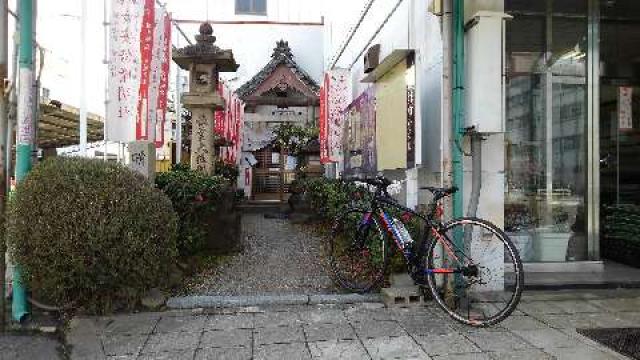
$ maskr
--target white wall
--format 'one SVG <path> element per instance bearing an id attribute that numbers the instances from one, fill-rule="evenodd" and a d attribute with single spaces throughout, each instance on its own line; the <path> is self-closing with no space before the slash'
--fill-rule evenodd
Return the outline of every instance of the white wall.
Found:
<path id="1" fill-rule="evenodd" d="M 241 20 L 246 21 L 259 20 L 263 20 L 285 22 L 320 22 L 323 11 L 322 10 L 324 6 L 323 1 L 305 0 L 267 0 L 267 16 L 255 15 L 235 15 L 235 0 L 167 0 L 167 8 L 174 13 L 174 17 L 186 20 L 206 20 L 208 15 L 208 20 Z"/>

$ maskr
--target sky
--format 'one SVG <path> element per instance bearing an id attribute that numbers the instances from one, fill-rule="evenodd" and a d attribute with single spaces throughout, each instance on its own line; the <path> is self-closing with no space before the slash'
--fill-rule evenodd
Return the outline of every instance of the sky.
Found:
<path id="1" fill-rule="evenodd" d="M 81 0 L 39 0 L 36 33 L 36 40 L 44 52 L 44 65 L 41 76 L 42 87 L 49 89 L 51 99 L 55 99 L 72 106 L 78 107 L 80 103 L 80 70 L 81 41 L 80 30 Z M 87 46 L 86 50 L 87 68 L 87 105 L 89 112 L 104 115 L 105 86 L 106 78 L 104 28 L 103 24 L 104 20 L 103 0 L 83 0 L 88 2 L 87 25 Z M 273 2 L 270 8 L 269 17 L 285 21 L 318 21 L 322 14 L 333 21 L 331 31 L 335 33 L 344 32 L 358 14 L 358 9 L 362 8 L 364 0 L 326 0 L 267 0 Z M 207 19 L 228 20 L 233 16 L 229 9 L 234 0 L 163 0 L 168 11 L 173 13 L 174 18 L 203 21 Z M 188 36 L 193 37 L 196 26 L 184 25 Z M 9 0 L 9 7 L 15 12 L 16 0 Z M 10 30 L 14 25 L 14 20 L 10 19 Z M 172 40 L 176 43 L 177 33 Z M 10 56 L 14 52 L 10 48 Z"/>

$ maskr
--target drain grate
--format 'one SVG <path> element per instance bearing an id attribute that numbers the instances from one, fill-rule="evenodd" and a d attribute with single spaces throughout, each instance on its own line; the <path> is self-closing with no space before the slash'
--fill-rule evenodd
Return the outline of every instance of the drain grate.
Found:
<path id="1" fill-rule="evenodd" d="M 616 351 L 632 358 L 640 360 L 640 328 L 599 328 L 597 329 L 577 329 L 577 332 Z"/>

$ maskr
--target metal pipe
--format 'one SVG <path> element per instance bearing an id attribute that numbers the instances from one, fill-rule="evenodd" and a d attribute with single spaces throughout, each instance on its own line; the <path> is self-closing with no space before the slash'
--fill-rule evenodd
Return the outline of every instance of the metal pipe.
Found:
<path id="1" fill-rule="evenodd" d="M 80 53 L 81 51 L 80 60 L 80 101 L 79 120 L 80 154 L 83 158 L 87 156 L 87 116 L 86 93 L 86 50 L 87 4 L 87 0 L 81 0 L 80 35 Z"/>
<path id="2" fill-rule="evenodd" d="M 107 68 L 105 72 L 105 90 L 104 111 L 103 134 L 103 143 L 104 147 L 103 156 L 103 161 L 108 161 L 108 154 L 107 156 L 108 149 L 108 142 L 107 137 L 108 127 L 109 87 L 109 61 L 108 44 L 109 40 L 108 33 L 108 11 L 107 0 L 103 0 L 103 29 L 104 51 L 104 55 L 103 64 L 105 64 Z"/>
<path id="3" fill-rule="evenodd" d="M 369 0 L 362 12 L 355 26 L 351 30 L 345 41 L 341 46 L 339 51 L 335 58 L 331 62 L 329 69 L 333 69 L 340 58 L 343 54 L 358 29 L 361 25 L 365 17 L 373 4 L 375 0 Z"/>
<path id="4" fill-rule="evenodd" d="M 171 19 L 172 23 L 176 26 L 176 28 L 178 31 L 185 39 L 189 45 L 193 45 L 193 44 L 189 38 L 180 27 L 176 21 L 175 19 Z M 164 4 L 162 3 L 158 0 L 156 0 L 156 4 L 162 8 L 166 11 L 166 3 Z"/>
<path id="5" fill-rule="evenodd" d="M 453 0 L 453 9 L 452 34 L 453 44 L 452 49 L 453 67 L 452 72 L 453 78 L 452 101 L 453 108 L 452 135 L 452 184 L 461 190 L 453 194 L 453 217 L 456 218 L 463 216 L 463 155 L 460 146 L 462 138 L 462 133 L 464 110 L 464 0 Z"/>
<path id="6" fill-rule="evenodd" d="M 219 24 L 220 25 L 274 25 L 297 26 L 324 26 L 324 19 L 323 16 L 321 22 L 289 22 L 265 20 L 252 21 L 234 20 L 206 20 L 209 23 L 213 25 Z M 182 19 L 183 20 L 177 19 L 174 22 L 181 24 L 201 24 L 206 21 L 204 20 Z"/>
<path id="7" fill-rule="evenodd" d="M 483 139 L 481 135 L 477 133 L 470 134 L 471 143 L 472 169 L 472 188 L 469 200 L 467 214 L 468 217 L 476 217 L 478 208 L 482 185 L 482 143 Z"/>
<path id="8" fill-rule="evenodd" d="M 8 167 L 6 154 L 8 151 L 7 145 L 8 113 L 9 104 L 5 86 L 8 75 L 8 42 L 9 38 L 8 33 L 8 0 L 1 0 L 0 5 L 0 97 L 0 179 L 0 219 L 4 219 L 5 211 L 6 197 L 8 185 L 6 175 Z M 0 333 L 4 333 L 6 321 L 5 281 L 6 265 L 5 259 L 6 247 L 6 239 L 3 235 L 0 239 Z"/>
<path id="9" fill-rule="evenodd" d="M 349 69 L 350 70 L 369 47 L 370 45 L 390 19 L 401 4 L 404 0 L 398 0 L 398 1 L 392 10 L 387 15 L 382 23 L 378 27 L 374 33 L 370 38 L 366 44 L 359 53 L 354 59 L 352 63 L 350 64 Z"/>
<path id="10" fill-rule="evenodd" d="M 33 68 L 33 2 L 29 0 L 21 0 L 19 4 L 20 8 L 20 38 L 19 71 L 20 85 L 17 120 L 18 124 L 16 158 L 16 178 L 17 182 L 23 181 L 32 166 L 31 157 L 34 131 L 33 127 L 34 115 L 33 101 L 34 97 L 32 84 L 34 79 Z M 13 276 L 13 295 L 12 314 L 15 321 L 21 322 L 29 315 L 26 299 L 26 288 L 22 281 L 20 265 L 16 265 Z"/>
<path id="11" fill-rule="evenodd" d="M 175 140 L 176 142 L 176 156 L 175 160 L 176 164 L 180 164 L 182 159 L 182 113 L 181 94 L 181 90 L 180 67 L 176 65 L 176 77 L 175 100 L 176 122 Z M 176 41 L 177 46 L 180 46 L 179 38 L 177 38 Z"/>

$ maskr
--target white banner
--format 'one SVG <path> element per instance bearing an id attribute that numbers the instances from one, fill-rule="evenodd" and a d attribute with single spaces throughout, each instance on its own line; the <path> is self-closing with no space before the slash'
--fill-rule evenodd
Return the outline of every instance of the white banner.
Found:
<path id="1" fill-rule="evenodd" d="M 328 133 L 327 135 L 328 141 L 329 161 L 334 162 L 341 161 L 343 152 L 342 145 L 342 134 L 344 114 L 345 110 L 351 102 L 351 80 L 349 70 L 345 69 L 335 69 L 328 72 L 329 77 L 329 87 L 327 91 L 327 126 Z"/>
<path id="2" fill-rule="evenodd" d="M 140 36 L 144 9 L 144 2 L 135 0 L 111 0 L 111 8 L 109 42 L 109 78 L 108 82 L 109 94 L 109 101 L 107 109 L 107 130 L 106 139 L 110 141 L 117 141 L 128 142 L 136 140 L 136 122 L 139 93 L 141 62 Z"/>
<path id="3" fill-rule="evenodd" d="M 149 88 L 147 113 L 148 123 L 148 141 L 155 142 L 157 138 L 162 136 L 157 126 L 162 122 L 158 120 L 159 91 L 161 79 L 162 65 L 164 58 L 164 19 L 166 15 L 160 8 L 156 8 L 155 15 L 154 28 L 153 45 L 150 71 L 149 78 Z"/>

